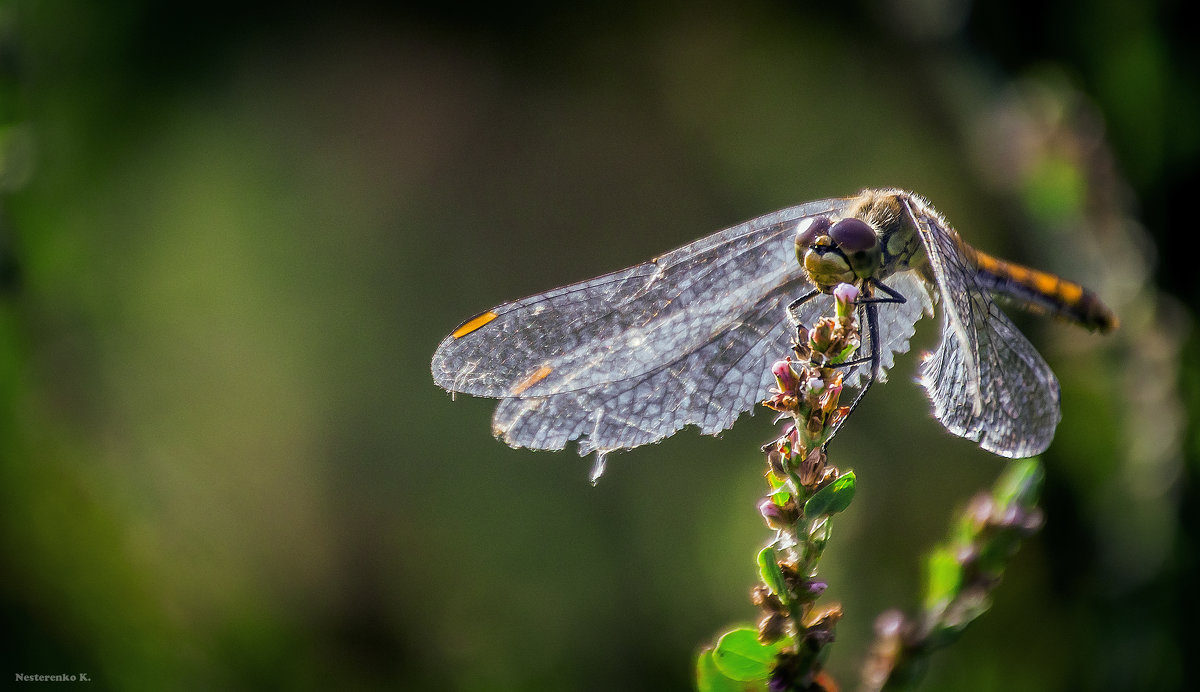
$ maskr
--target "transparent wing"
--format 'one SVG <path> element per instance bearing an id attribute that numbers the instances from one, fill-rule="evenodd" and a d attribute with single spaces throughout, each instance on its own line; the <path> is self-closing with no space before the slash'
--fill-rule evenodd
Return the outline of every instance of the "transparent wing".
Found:
<path id="1" fill-rule="evenodd" d="M 784 312 L 792 297 L 809 290 L 806 283 L 792 280 L 745 309 L 737 320 L 724 322 L 724 328 L 674 361 L 642 375 L 602 386 L 541 397 L 514 397 L 501 400 L 494 415 L 494 432 L 511 445 L 542 449 L 559 449 L 576 439 L 579 454 L 633 447 L 657 441 L 689 425 L 696 425 L 703 434 L 715 434 L 732 426 L 739 415 L 767 397 L 768 390 L 774 383 L 769 364 L 787 354 L 795 328 Z M 882 306 L 880 319 L 881 381 L 894 360 L 894 354 L 907 351 L 915 320 L 931 309 L 931 298 L 922 281 L 909 271 L 899 283 L 912 297 L 907 304 Z M 802 305 L 795 313 L 801 324 L 812 325 L 817 319 L 833 314 L 832 297 L 820 294 Z M 867 373 L 867 365 L 855 367 L 846 382 L 857 387 Z"/>
<path id="2" fill-rule="evenodd" d="M 764 398 L 771 383 L 770 362 L 786 354 L 793 331 L 784 306 L 811 288 L 794 255 L 794 231 L 798 221 L 813 214 L 841 215 L 848 200 L 836 199 L 810 203 L 766 215 L 707 237 L 641 265 L 502 305 L 490 311 L 491 321 L 458 337 L 446 337 L 435 354 L 432 368 L 435 381 L 447 390 L 501 398 L 494 419 L 494 432 L 512 445 L 556 450 L 577 439 L 580 454 L 626 448 L 656 441 L 691 423 L 710 435 L 730 427 L 739 414 Z M 817 316 L 831 312 L 829 296 L 820 296 L 801 307 L 799 318 L 810 324 Z"/>
<path id="3" fill-rule="evenodd" d="M 579 454 L 626 448 L 657 441 L 690 424 L 711 435 L 730 427 L 739 415 L 766 397 L 773 383 L 769 363 L 787 354 L 794 328 L 784 307 L 812 289 L 794 255 L 794 232 L 799 220 L 814 215 L 843 216 L 851 200 L 835 198 L 785 209 L 714 234 L 640 265 L 499 306 L 478 319 L 479 327 L 464 326 L 442 342 L 433 358 L 434 381 L 448 390 L 501 399 L 494 416 L 494 433 L 513 446 L 558 450 L 577 439 Z M 933 296 L 926 282 L 912 271 L 889 278 L 889 284 L 910 299 L 906 304 L 881 306 L 879 311 L 881 378 L 899 353 L 906 351 L 917 320 L 932 309 Z M 803 325 L 833 313 L 831 297 L 820 294 L 797 309 L 796 316 Z M 853 387 L 865 378 L 865 365 L 846 374 Z"/>
<path id="4" fill-rule="evenodd" d="M 735 325 L 740 317 L 766 296 L 807 283 L 794 255 L 794 229 L 799 220 L 814 213 L 833 213 L 845 207 L 845 200 L 826 200 L 778 211 L 711 235 L 640 265 L 501 305 L 488 312 L 496 316 L 487 324 L 456 339 L 453 334 L 442 341 L 434 355 L 432 369 L 435 382 L 451 391 L 498 398 L 542 396 L 591 388 L 644 375 L 673 361 Z"/>
<path id="5" fill-rule="evenodd" d="M 894 355 L 908 351 L 910 339 L 914 335 L 916 322 L 923 316 L 932 316 L 936 295 L 928 283 L 914 271 L 906 270 L 892 275 L 883 283 L 906 298 L 906 303 L 881 303 L 877 309 L 880 349 L 880 371 L 877 375 L 877 381 L 885 383 L 887 373 L 894 365 Z M 847 373 L 844 381 L 847 386 L 859 387 L 868 374 L 868 366 L 864 364 Z M 859 320 L 864 339 L 867 335 L 864 319 L 860 308 Z M 868 356 L 869 343 L 864 343 L 858 355 Z M 818 315 L 830 314 L 827 310 Z"/>
<path id="6" fill-rule="evenodd" d="M 576 439 L 579 454 L 635 447 L 660 440 L 689 425 L 696 425 L 703 434 L 715 434 L 733 425 L 738 416 L 765 398 L 773 381 L 769 364 L 787 354 L 794 329 L 784 312 L 792 297 L 808 289 L 798 274 L 752 304 L 739 308 L 737 317 L 706 325 L 704 335 L 663 356 L 661 365 L 635 376 L 597 386 L 538 397 L 512 397 L 501 400 L 494 415 L 494 432 L 511 445 L 543 449 L 558 449 Z M 829 296 L 821 296 L 805 305 L 805 312 L 831 311 Z"/>
<path id="7" fill-rule="evenodd" d="M 1005 457 L 1018 458 L 1039 454 L 1049 446 L 1060 417 L 1058 382 L 1047 364 L 977 282 L 975 267 L 964 258 L 959 237 L 930 206 L 909 195 L 905 202 L 919 231 L 940 296 L 943 314 L 941 343 L 936 351 L 926 356 L 921 369 L 921 380 L 933 404 L 935 417 L 952 433 L 978 442 L 982 448 Z"/>

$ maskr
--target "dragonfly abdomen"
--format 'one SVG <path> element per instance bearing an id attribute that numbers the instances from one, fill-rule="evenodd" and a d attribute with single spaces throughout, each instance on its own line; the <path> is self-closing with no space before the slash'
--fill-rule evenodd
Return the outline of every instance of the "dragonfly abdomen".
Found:
<path id="1" fill-rule="evenodd" d="M 1095 294 L 1075 283 L 1052 274 L 1002 260 L 966 245 L 965 253 L 976 265 L 978 283 L 994 294 L 1004 297 L 1030 311 L 1050 314 L 1078 324 L 1089 329 L 1105 333 L 1114 329 L 1118 323 L 1116 316 Z"/>

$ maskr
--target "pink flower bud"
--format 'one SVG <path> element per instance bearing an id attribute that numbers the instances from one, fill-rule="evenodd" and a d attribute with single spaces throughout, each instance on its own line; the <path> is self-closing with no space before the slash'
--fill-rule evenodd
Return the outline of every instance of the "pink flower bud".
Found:
<path id="1" fill-rule="evenodd" d="M 798 384 L 798 376 L 792 368 L 789 360 L 780 360 L 775 363 L 772 368 L 772 372 L 776 379 L 780 391 L 785 393 L 794 392 Z"/>
<path id="2" fill-rule="evenodd" d="M 833 295 L 839 303 L 848 304 L 853 304 L 857 299 L 860 293 L 858 288 L 851 284 L 845 283 L 841 283 L 834 288 Z"/>

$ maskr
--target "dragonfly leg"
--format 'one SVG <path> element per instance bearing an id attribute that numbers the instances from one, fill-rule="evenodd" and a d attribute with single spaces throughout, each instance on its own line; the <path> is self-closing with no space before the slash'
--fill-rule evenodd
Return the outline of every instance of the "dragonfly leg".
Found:
<path id="1" fill-rule="evenodd" d="M 830 436 L 830 441 L 862 400 L 866 393 L 877 379 L 879 361 L 877 303 L 869 302 L 864 306 L 870 344 L 870 354 L 864 359 L 859 359 L 860 362 L 869 362 L 869 371 L 866 380 L 859 389 L 846 414 L 841 420 Z"/>
<path id="2" fill-rule="evenodd" d="M 840 368 L 851 367 L 868 362 L 872 363 L 870 375 L 870 382 L 874 382 L 877 373 L 878 351 L 876 346 L 878 331 L 877 313 L 873 309 L 867 310 L 865 306 L 889 303 L 902 304 L 908 301 L 903 295 L 880 282 L 872 279 L 869 283 L 886 293 L 885 297 L 870 296 L 856 300 L 857 304 L 862 305 L 867 316 L 869 340 L 871 344 L 871 351 L 870 355 L 839 363 L 829 365 L 828 367 Z"/>
<path id="3" fill-rule="evenodd" d="M 866 283 L 869 287 L 876 288 L 885 293 L 886 297 L 878 297 L 872 294 L 856 302 L 863 307 L 866 318 L 870 351 L 868 356 L 837 365 L 836 367 L 869 363 L 869 370 L 866 380 L 861 386 L 850 406 L 824 445 L 827 453 L 829 443 L 862 400 L 879 375 L 880 352 L 879 347 L 879 334 L 877 305 L 887 303 L 905 304 L 907 300 L 903 295 L 875 279 L 869 279 Z"/>
<path id="4" fill-rule="evenodd" d="M 866 363 L 870 364 L 866 381 L 861 385 L 845 416 L 841 420 L 823 446 L 827 450 L 829 444 L 849 415 L 856 408 L 878 376 L 880 357 L 878 343 L 879 332 L 877 310 L 877 305 L 885 303 L 906 303 L 907 299 L 903 295 L 875 279 L 869 279 L 864 283 L 870 293 L 856 301 L 863 309 L 866 318 L 870 348 L 870 355 L 853 360 L 831 365 L 830 367 L 850 367 Z M 813 290 L 789 303 L 786 311 L 799 330 L 803 327 L 795 313 L 796 309 L 819 294 L 819 290 Z M 873 287 L 887 294 L 882 297 L 874 296 Z M 774 442 L 763 446 L 764 451 L 769 448 Z"/>
<path id="5" fill-rule="evenodd" d="M 795 311 L 802 305 L 820 294 L 819 290 L 814 289 L 808 293 L 797 298 L 787 305 L 786 308 L 787 313 L 795 323 L 799 324 L 799 317 L 797 316 Z"/>
<path id="6" fill-rule="evenodd" d="M 873 288 L 876 288 L 885 293 L 887 297 L 879 297 L 873 294 L 858 300 L 858 304 L 876 304 L 891 303 L 902 304 L 907 303 L 907 298 L 902 294 L 876 279 L 867 279 L 867 285 Z"/>

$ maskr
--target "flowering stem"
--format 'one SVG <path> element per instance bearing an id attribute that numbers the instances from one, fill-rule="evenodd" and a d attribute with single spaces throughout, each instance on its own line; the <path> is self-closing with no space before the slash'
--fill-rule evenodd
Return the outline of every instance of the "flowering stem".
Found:
<path id="1" fill-rule="evenodd" d="M 791 420 L 782 437 L 766 447 L 768 494 L 759 504 L 760 513 L 776 537 L 757 554 L 761 583 L 752 590 L 752 601 L 763 612 L 756 628 L 742 627 L 724 633 L 714 647 L 703 650 L 697 659 L 697 682 L 701 692 L 831 692 L 839 688 L 822 667 L 842 612 L 840 604 L 816 605 L 827 584 L 817 579 L 818 564 L 831 535 L 833 515 L 846 509 L 854 497 L 856 478 L 853 471 L 841 471 L 828 463 L 825 447 L 851 409 L 838 403 L 844 386 L 840 364 L 847 363 L 860 345 L 858 326 L 854 318 L 858 290 L 844 284 L 835 289 L 836 315 L 818 320 L 809 330 L 799 326 L 793 356 L 772 366 L 777 385 L 766 405 Z M 863 689 L 872 692 L 903 687 L 917 679 L 930 652 L 952 643 L 967 625 L 987 609 L 989 593 L 998 585 L 1006 563 L 1023 538 L 1036 531 L 1043 518 L 1036 504 L 1042 477 L 1041 465 L 1035 459 L 1013 462 L 992 492 L 976 497 L 961 517 L 951 539 L 934 551 L 927 563 L 927 589 L 923 613 L 910 619 L 897 611 L 886 611 L 876 622 L 877 637 L 863 672 Z"/>
<path id="2" fill-rule="evenodd" d="M 763 612 L 756 630 L 736 630 L 721 637 L 714 649 L 702 652 L 696 665 L 701 690 L 768 689 L 773 692 L 829 690 L 837 688 L 821 668 L 842 612 L 840 604 L 815 605 L 827 584 L 816 579 L 818 563 L 831 534 L 831 516 L 847 508 L 854 495 L 856 478 L 852 471 L 842 472 L 827 463 L 825 445 L 849 411 L 838 402 L 843 388 L 843 373 L 835 366 L 849 358 L 860 344 L 853 306 L 858 291 L 846 285 L 835 292 L 836 315 L 818 320 L 810 329 L 799 327 L 793 357 L 777 362 L 772 369 L 777 385 L 766 405 L 791 419 L 784 435 L 767 448 L 769 492 L 758 507 L 768 526 L 776 531 L 776 538 L 759 552 L 758 563 L 762 582 L 752 592 L 752 600 Z M 756 686 L 722 687 L 723 681 L 754 682 Z"/>

